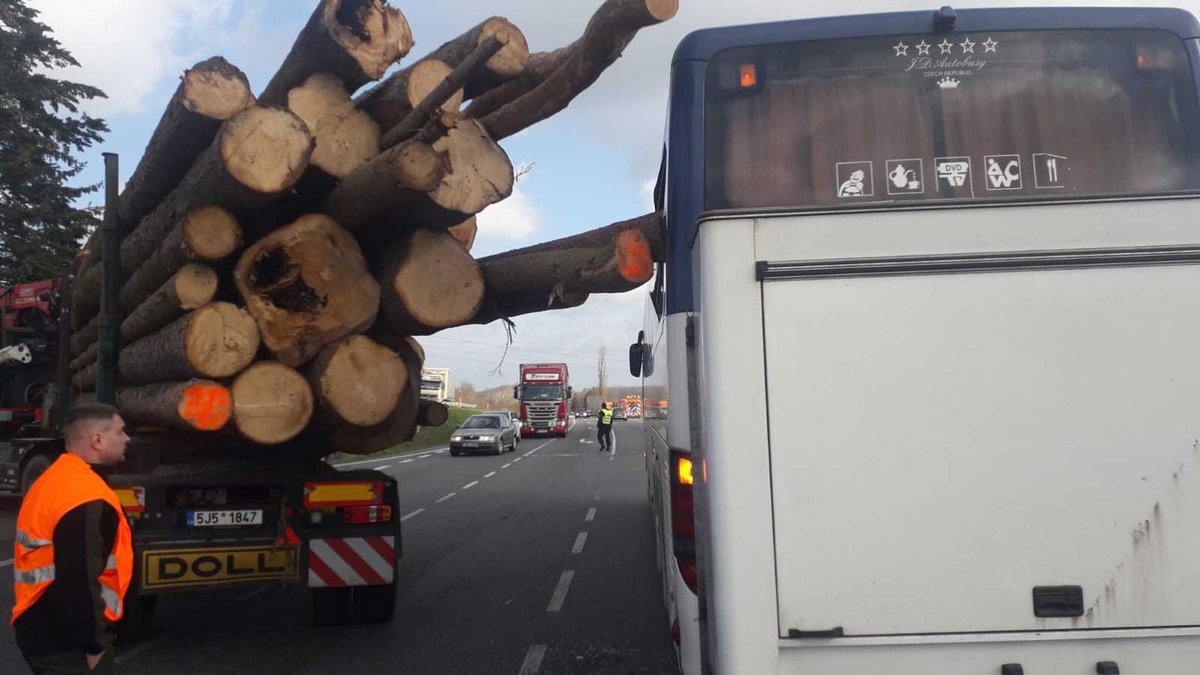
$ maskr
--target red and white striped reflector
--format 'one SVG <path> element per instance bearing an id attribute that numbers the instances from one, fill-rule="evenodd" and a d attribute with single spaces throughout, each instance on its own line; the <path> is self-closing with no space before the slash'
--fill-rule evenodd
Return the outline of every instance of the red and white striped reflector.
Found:
<path id="1" fill-rule="evenodd" d="M 311 539 L 309 545 L 309 564 L 308 587 L 331 587 L 377 585 L 389 584 L 394 580 L 395 560 L 395 536 L 377 536 L 373 537 L 354 537 L 330 539 Z"/>

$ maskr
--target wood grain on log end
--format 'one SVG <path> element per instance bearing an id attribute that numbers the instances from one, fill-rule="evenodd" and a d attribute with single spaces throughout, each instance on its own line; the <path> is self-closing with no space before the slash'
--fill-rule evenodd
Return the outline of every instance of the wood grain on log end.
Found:
<path id="1" fill-rule="evenodd" d="M 504 46 L 494 55 L 485 62 L 485 68 L 499 76 L 513 77 L 523 72 L 529 59 L 530 54 L 527 42 L 523 33 L 519 28 L 503 17 L 491 17 L 483 23 L 479 39 L 477 44 L 483 44 L 490 36 L 495 35 L 499 38 Z"/>
<path id="2" fill-rule="evenodd" d="M 353 237 L 328 216 L 308 213 L 289 225 L 272 232 L 243 252 L 234 272 L 234 279 L 249 311 L 257 322 L 264 345 L 285 365 L 298 366 L 308 361 L 330 342 L 366 329 L 373 323 L 379 308 L 380 287 L 371 276 L 361 250 Z"/>
<path id="3" fill-rule="evenodd" d="M 453 237 L 442 231 L 421 228 L 404 235 L 385 255 L 381 283 L 385 285 L 381 304 L 386 318 L 395 331 L 409 335 L 429 334 L 439 329 L 460 325 L 470 320 L 479 311 L 484 295 L 484 280 L 478 264 Z"/>
<path id="4" fill-rule="evenodd" d="M 287 99 L 288 108 L 303 120 L 313 135 L 315 144 L 310 163 L 334 178 L 343 178 L 380 153 L 380 126 L 366 113 L 355 108 L 341 80 L 329 74 L 319 73 L 312 76 L 301 85 L 289 91 Z"/>
<path id="5" fill-rule="evenodd" d="M 220 57 L 214 57 L 198 64 L 184 73 L 182 80 L 182 104 L 188 111 L 216 120 L 226 120 L 255 103 L 245 74 Z"/>
<path id="6" fill-rule="evenodd" d="M 370 427 L 384 422 L 393 412 L 408 381 L 408 374 L 404 363 L 396 352 L 362 335 L 355 335 L 328 345 L 315 358 L 309 368 L 309 380 L 320 407 L 338 423 L 362 427 Z"/>
<path id="7" fill-rule="evenodd" d="M 678 0 L 644 0 L 648 14 L 656 20 L 662 22 L 674 17 L 678 11 L 679 5 Z"/>
<path id="8" fill-rule="evenodd" d="M 247 438 L 255 442 L 265 444 L 278 444 L 292 439 L 308 425 L 314 409 L 314 401 L 311 389 L 305 378 L 295 370 L 280 363 L 267 361 L 256 363 L 240 374 L 231 385 L 231 394 L 233 402 L 233 419 L 238 431 Z"/>
<path id="9" fill-rule="evenodd" d="M 430 193 L 430 199 L 440 207 L 449 211 L 472 215 L 510 195 L 515 181 L 512 164 L 507 155 L 488 135 L 476 120 L 461 120 L 446 136 L 434 142 L 433 149 L 445 155 L 448 172 L 440 185 Z"/>
<path id="10" fill-rule="evenodd" d="M 447 231 L 453 238 L 461 244 L 466 251 L 470 251 L 476 238 L 478 229 L 477 224 L 477 218 L 474 216 L 460 224 L 449 227 Z"/>
<path id="11" fill-rule="evenodd" d="M 303 120 L 290 111 L 256 106 L 242 112 L 224 125 L 219 138 L 221 156 L 230 175 L 244 186 L 263 194 L 279 193 L 295 184 L 306 169 L 313 151 L 314 140 Z"/>
<path id="12" fill-rule="evenodd" d="M 391 65 L 408 54 L 414 43 L 410 26 L 404 15 L 397 9 L 388 6 L 379 0 L 324 0 L 323 21 L 331 38 L 345 50 L 358 64 L 367 79 L 372 80 L 382 77 Z"/>
<path id="13" fill-rule="evenodd" d="M 234 215 L 226 209 L 216 206 L 204 206 L 190 212 L 185 218 L 182 228 L 182 242 L 197 260 L 216 261 L 226 258 L 242 245 L 242 231 Z"/>
<path id="14" fill-rule="evenodd" d="M 214 302 L 194 311 L 186 332 L 185 343 L 189 361 L 195 366 L 197 373 L 206 377 L 217 378 L 231 377 L 246 368 L 253 360 L 259 346 L 258 330 L 251 316 L 243 309 L 227 302 Z"/>

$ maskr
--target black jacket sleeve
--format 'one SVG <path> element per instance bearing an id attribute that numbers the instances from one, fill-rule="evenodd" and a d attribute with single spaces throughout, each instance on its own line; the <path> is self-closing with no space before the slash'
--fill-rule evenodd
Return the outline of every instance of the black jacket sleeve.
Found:
<path id="1" fill-rule="evenodd" d="M 92 654 L 103 652 L 111 644 L 111 636 L 103 614 L 105 608 L 98 578 L 105 568 L 116 538 L 119 516 L 111 506 L 101 499 L 81 504 L 61 518 L 54 531 L 55 579 L 44 599 L 51 605 L 47 607 L 57 618 L 58 627 L 69 641 Z"/>

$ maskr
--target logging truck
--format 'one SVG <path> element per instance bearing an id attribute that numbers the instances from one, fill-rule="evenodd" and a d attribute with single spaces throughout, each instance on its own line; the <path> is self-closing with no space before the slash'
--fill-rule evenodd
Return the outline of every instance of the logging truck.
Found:
<path id="1" fill-rule="evenodd" d="M 646 414 L 646 464 L 666 604 L 684 673 L 997 674 L 1196 673 L 1200 658 L 1200 490 L 1200 359 L 1200 231 L 1195 216 L 1200 197 L 1200 22 L 1183 10 L 1110 8 L 945 9 L 805 20 L 697 31 L 683 40 L 673 58 L 664 163 L 655 197 L 665 214 L 668 252 L 649 293 L 642 333 L 630 349 L 630 370 L 643 378 L 643 397 L 669 391 L 671 415 Z"/>

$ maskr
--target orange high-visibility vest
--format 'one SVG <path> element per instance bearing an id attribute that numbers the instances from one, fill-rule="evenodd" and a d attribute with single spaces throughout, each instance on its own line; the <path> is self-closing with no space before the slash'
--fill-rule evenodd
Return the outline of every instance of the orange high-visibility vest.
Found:
<path id="1" fill-rule="evenodd" d="M 55 579 L 54 531 L 60 519 L 73 509 L 89 501 L 104 500 L 118 513 L 118 529 L 116 539 L 106 565 L 99 577 L 106 621 L 117 622 L 123 614 L 123 599 L 130 583 L 134 563 L 131 531 L 115 494 L 99 475 L 78 455 L 68 452 L 62 454 L 28 490 L 18 514 L 14 559 L 13 563 L 15 602 L 11 622 L 12 624 L 43 595 Z"/>

